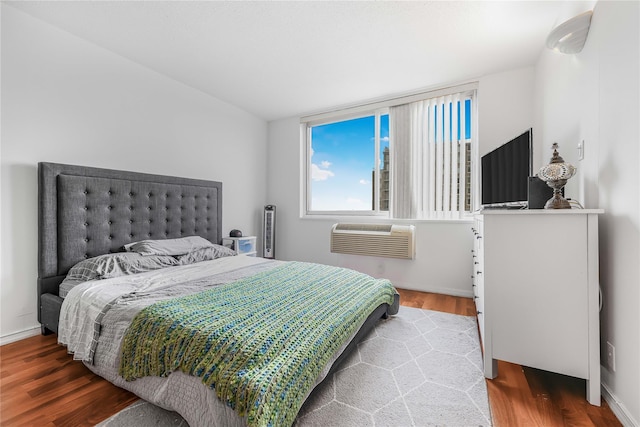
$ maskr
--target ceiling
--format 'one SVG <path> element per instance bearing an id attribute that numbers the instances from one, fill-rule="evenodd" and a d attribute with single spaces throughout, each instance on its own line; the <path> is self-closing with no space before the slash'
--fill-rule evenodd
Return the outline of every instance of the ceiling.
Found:
<path id="1" fill-rule="evenodd" d="M 24 1 L 8 3 L 29 14 L 108 50 L 267 120 L 303 115 L 465 81 L 487 74 L 536 64 L 550 30 L 565 19 L 591 7 L 594 2 L 529 1 L 437 1 L 415 2 L 376 1 L 340 2 L 336 1 L 258 2 L 236 1 Z"/>

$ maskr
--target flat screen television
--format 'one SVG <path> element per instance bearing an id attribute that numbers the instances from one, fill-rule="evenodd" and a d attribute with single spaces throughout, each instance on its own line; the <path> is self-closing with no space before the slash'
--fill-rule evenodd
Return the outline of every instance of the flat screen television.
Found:
<path id="1" fill-rule="evenodd" d="M 483 207 L 526 207 L 528 198 L 528 179 L 532 174 L 532 128 L 481 157 L 481 198 Z"/>

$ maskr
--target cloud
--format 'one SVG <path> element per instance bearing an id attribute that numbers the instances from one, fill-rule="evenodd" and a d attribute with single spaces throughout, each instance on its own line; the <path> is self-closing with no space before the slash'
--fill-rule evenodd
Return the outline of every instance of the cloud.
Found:
<path id="1" fill-rule="evenodd" d="M 389 136 L 385 136 L 380 138 L 380 142 L 389 142 Z M 373 141 L 375 140 L 375 137 L 371 137 L 370 140 Z"/>
<path id="2" fill-rule="evenodd" d="M 346 200 L 348 204 L 361 204 L 363 203 L 361 199 L 357 198 L 350 197 Z"/>
<path id="3" fill-rule="evenodd" d="M 327 169 L 333 164 L 330 162 L 325 160 L 320 163 L 321 167 L 325 169 Z"/>
<path id="4" fill-rule="evenodd" d="M 312 163 L 311 168 L 311 172 L 312 180 L 317 181 L 322 181 L 326 180 L 330 177 L 332 177 L 336 175 L 331 171 L 326 169 L 322 169 L 317 165 Z"/>
<path id="5" fill-rule="evenodd" d="M 365 179 L 360 179 L 359 182 L 361 184 L 366 185 L 370 184 L 370 181 L 369 181 Z"/>

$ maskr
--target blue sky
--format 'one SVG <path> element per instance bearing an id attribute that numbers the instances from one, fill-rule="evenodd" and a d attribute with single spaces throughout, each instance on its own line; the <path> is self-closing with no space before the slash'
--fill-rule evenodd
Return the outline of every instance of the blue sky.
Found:
<path id="1" fill-rule="evenodd" d="M 372 173 L 375 162 L 374 152 L 375 140 L 375 116 L 370 116 L 356 119 L 312 127 L 312 153 L 311 210 L 371 210 L 372 204 Z M 388 144 L 389 127 L 388 114 L 381 118 L 381 149 Z"/>

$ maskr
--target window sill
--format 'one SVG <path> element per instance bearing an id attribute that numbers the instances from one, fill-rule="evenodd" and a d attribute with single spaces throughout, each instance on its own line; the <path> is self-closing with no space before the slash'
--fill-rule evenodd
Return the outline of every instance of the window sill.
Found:
<path id="1" fill-rule="evenodd" d="M 471 213 L 462 218 L 453 218 L 449 219 L 445 218 L 421 219 L 398 219 L 390 218 L 385 215 L 366 215 L 356 214 L 352 215 L 338 214 L 304 214 L 299 218 L 303 220 L 319 221 L 342 222 L 370 223 L 395 224 L 404 224 L 427 223 L 441 222 L 446 223 L 473 223 L 473 217 Z"/>

